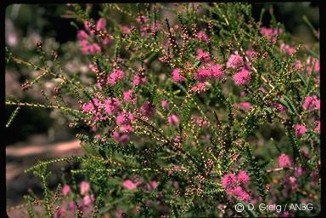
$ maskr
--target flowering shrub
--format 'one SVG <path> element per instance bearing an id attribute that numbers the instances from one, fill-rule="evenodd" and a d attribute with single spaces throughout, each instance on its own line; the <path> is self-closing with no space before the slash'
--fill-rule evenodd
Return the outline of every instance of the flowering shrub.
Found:
<path id="1" fill-rule="evenodd" d="M 186 217 L 235 216 L 241 214 L 233 207 L 238 203 L 255 206 L 253 210 L 247 208 L 241 212 L 246 216 L 301 216 L 318 214 L 320 207 L 320 163 L 319 148 L 320 125 L 319 62 L 318 49 L 294 43 L 282 25 L 274 20 L 269 27 L 265 27 L 251 17 L 251 5 L 236 3 L 208 4 L 175 4 L 171 7 L 159 4 L 138 6 L 136 10 L 132 10 L 133 5 L 104 4 L 100 6 L 99 19 L 93 19 L 90 8 L 75 4 L 70 5 L 67 14 L 80 24 L 76 43 L 82 55 L 82 60 L 88 65 L 87 80 L 83 81 L 61 70 L 60 53 L 47 62 L 35 60 L 24 60 L 7 49 L 6 61 L 34 69 L 40 73 L 35 79 L 24 84 L 24 90 L 39 86 L 48 79 L 56 82 L 48 105 L 7 100 L 7 106 L 26 106 L 58 109 L 71 120 L 69 126 L 76 131 L 86 155 L 40 163 L 31 169 L 40 177 L 44 185 L 44 200 L 38 201 L 30 200 L 30 205 L 39 201 L 48 217 L 66 217 L 73 213 L 87 216 L 91 214 L 109 217 L 137 216 L 142 217 Z M 71 171 L 71 184 L 64 184 L 53 192 L 46 186 L 47 166 L 59 161 L 75 161 L 81 164 L 80 169 Z M 284 205 L 288 203 L 313 204 L 312 210 L 295 210 L 284 207 L 282 211 L 260 209 L 259 204 Z M 126 17 L 122 24 L 115 21 L 112 13 L 120 13 Z M 42 50 L 42 43 L 38 43 L 37 48 L 42 60 L 50 56 Z M 77 176 L 82 176 L 84 180 L 77 185 Z M 31 216 L 34 210 L 30 207 L 28 211 Z M 65 101 L 68 97 L 74 101 Z"/>

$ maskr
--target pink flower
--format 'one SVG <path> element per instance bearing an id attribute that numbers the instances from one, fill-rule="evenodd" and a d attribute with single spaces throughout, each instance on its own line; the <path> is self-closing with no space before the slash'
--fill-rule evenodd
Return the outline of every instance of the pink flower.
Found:
<path id="1" fill-rule="evenodd" d="M 222 70 L 222 66 L 218 64 L 214 64 L 216 65 L 212 65 L 210 68 L 211 72 L 211 75 L 210 75 L 213 79 L 217 79 L 222 77 L 224 76 L 224 72 Z"/>
<path id="2" fill-rule="evenodd" d="M 306 71 L 309 73 L 311 73 L 313 70 L 318 73 L 320 72 L 320 61 L 317 59 L 310 56 L 309 56 L 306 61 Z"/>
<path id="3" fill-rule="evenodd" d="M 157 181 L 154 180 L 152 181 L 151 182 L 146 184 L 146 189 L 150 191 L 151 190 L 152 190 L 156 189 L 158 185 Z"/>
<path id="4" fill-rule="evenodd" d="M 155 112 L 155 105 L 154 105 L 150 102 L 149 101 L 145 101 L 143 105 L 142 105 L 140 110 L 143 115 L 149 118 L 153 116 Z"/>
<path id="5" fill-rule="evenodd" d="M 278 112 L 282 112 L 285 111 L 286 108 L 281 104 L 277 102 L 276 101 L 273 105 L 273 106 Z"/>
<path id="6" fill-rule="evenodd" d="M 94 200 L 94 195 L 90 195 L 88 194 L 84 196 L 83 199 L 83 206 L 87 206 L 86 207 L 90 205 L 91 205 Z"/>
<path id="7" fill-rule="evenodd" d="M 103 46 L 110 44 L 112 41 L 113 40 L 109 37 L 107 37 L 102 40 L 102 45 L 105 45 Z"/>
<path id="8" fill-rule="evenodd" d="M 105 30 L 106 28 L 106 24 L 107 24 L 105 19 L 103 17 L 101 18 L 97 21 L 96 28 L 98 30 Z"/>
<path id="9" fill-rule="evenodd" d="M 94 109 L 93 103 L 91 102 L 87 102 L 89 103 L 84 103 L 82 107 L 82 111 L 84 112 L 88 112 L 89 113 L 93 111 Z"/>
<path id="10" fill-rule="evenodd" d="M 252 49 L 250 49 L 246 51 L 246 56 L 250 58 L 251 59 L 257 56 L 258 55 L 257 52 Z"/>
<path id="11" fill-rule="evenodd" d="M 204 92 L 209 88 L 207 87 L 205 82 L 199 82 L 195 84 L 191 89 L 193 92 L 200 93 Z"/>
<path id="12" fill-rule="evenodd" d="M 120 29 L 122 34 L 127 34 L 127 35 L 131 33 L 131 30 L 129 26 L 123 25 L 125 26 L 121 26 Z"/>
<path id="13" fill-rule="evenodd" d="M 210 57 L 209 52 L 205 52 L 201 49 L 197 49 L 197 59 L 204 62 L 208 62 L 210 59 Z"/>
<path id="14" fill-rule="evenodd" d="M 81 41 L 89 39 L 88 38 L 88 34 L 83 30 L 79 30 L 77 36 L 78 40 Z"/>
<path id="15" fill-rule="evenodd" d="M 101 47 L 96 43 L 94 43 L 90 45 L 89 48 L 89 53 L 92 54 L 97 54 L 101 52 Z"/>
<path id="16" fill-rule="evenodd" d="M 320 100 L 316 97 L 318 96 L 312 95 L 314 96 L 308 96 L 304 99 L 303 108 L 306 110 L 313 109 L 317 108 L 315 109 L 320 109 Z"/>
<path id="17" fill-rule="evenodd" d="M 283 153 L 284 154 L 281 154 L 278 158 L 278 163 L 281 168 L 288 167 L 292 166 L 291 165 L 291 161 L 288 155 L 287 155 Z"/>
<path id="18" fill-rule="evenodd" d="M 222 179 L 221 184 L 224 189 L 228 191 L 233 189 L 237 184 L 237 179 L 235 174 L 233 173 L 228 173 L 224 175 Z"/>
<path id="19" fill-rule="evenodd" d="M 149 33 L 151 33 L 151 29 L 149 25 L 150 24 L 143 24 L 145 25 L 141 26 L 140 30 L 141 32 L 141 36 L 148 36 Z"/>
<path id="20" fill-rule="evenodd" d="M 123 210 L 121 209 L 117 209 L 115 213 L 115 218 L 124 218 L 125 216 L 125 214 Z"/>
<path id="21" fill-rule="evenodd" d="M 119 131 L 122 133 L 129 133 L 133 132 L 134 129 L 133 128 L 131 125 L 132 124 L 123 124 L 125 125 L 121 125 L 119 128 Z"/>
<path id="22" fill-rule="evenodd" d="M 237 51 L 235 53 L 230 56 L 226 64 L 227 69 L 228 68 L 237 69 L 242 66 L 244 65 L 243 60 L 241 56 L 239 55 Z"/>
<path id="23" fill-rule="evenodd" d="M 147 17 L 142 15 L 140 16 L 139 16 L 136 18 L 137 22 L 142 23 L 147 23 L 148 21 Z"/>
<path id="24" fill-rule="evenodd" d="M 74 201 L 70 201 L 68 205 L 68 209 L 72 211 L 74 211 L 76 209 L 76 205 Z"/>
<path id="25" fill-rule="evenodd" d="M 285 218 L 286 217 L 291 217 L 291 213 L 290 215 L 289 211 L 284 211 L 281 216 L 281 217 Z"/>
<path id="26" fill-rule="evenodd" d="M 302 70 L 303 68 L 302 64 L 300 60 L 296 60 L 295 65 L 294 63 L 294 68 L 297 70 Z"/>
<path id="27" fill-rule="evenodd" d="M 133 190 L 136 189 L 138 184 L 133 182 L 134 181 L 132 181 L 128 179 L 123 182 L 123 187 L 129 190 Z"/>
<path id="28" fill-rule="evenodd" d="M 124 112 L 119 112 L 116 118 L 116 124 L 119 125 L 127 125 L 131 124 L 131 123 L 134 119 L 134 115 L 130 112 L 122 111 Z"/>
<path id="29" fill-rule="evenodd" d="M 158 185 L 157 181 L 153 180 L 155 181 L 150 182 L 152 183 L 150 184 L 153 189 L 156 189 Z"/>
<path id="30" fill-rule="evenodd" d="M 169 101 L 165 100 L 162 100 L 161 103 L 161 107 L 166 110 L 168 110 L 170 106 L 170 105 Z"/>
<path id="31" fill-rule="evenodd" d="M 239 106 L 244 110 L 247 111 L 251 109 L 252 107 L 251 103 L 249 102 L 241 102 L 240 104 L 239 102 Z"/>
<path id="32" fill-rule="evenodd" d="M 300 136 L 306 133 L 307 131 L 307 129 L 304 125 L 300 124 L 295 124 L 294 126 L 295 134 L 298 136 Z"/>
<path id="33" fill-rule="evenodd" d="M 105 110 L 109 115 L 116 113 L 119 109 L 120 105 L 120 102 L 118 98 L 110 98 L 106 99 L 104 104 Z"/>
<path id="34" fill-rule="evenodd" d="M 202 82 L 203 82 L 211 76 L 211 71 L 207 69 L 200 69 L 194 74 L 194 78 L 199 81 Z"/>
<path id="35" fill-rule="evenodd" d="M 84 181 L 83 180 L 80 184 L 80 193 L 81 195 L 85 195 L 90 190 L 90 186 L 88 182 Z"/>
<path id="36" fill-rule="evenodd" d="M 291 176 L 287 179 L 289 179 L 289 183 L 292 185 L 297 185 L 297 179 L 293 176 Z"/>
<path id="37" fill-rule="evenodd" d="M 92 113 L 97 110 L 95 109 L 98 108 L 96 109 L 100 108 L 102 105 L 102 104 L 100 100 L 96 98 L 93 98 L 95 99 L 91 99 L 93 100 L 88 102 L 89 103 L 84 103 L 82 107 L 82 111 L 85 112 Z"/>
<path id="38" fill-rule="evenodd" d="M 303 168 L 299 166 L 300 167 L 295 167 L 294 174 L 296 177 L 299 177 L 303 175 L 304 173 L 304 169 Z"/>
<path id="39" fill-rule="evenodd" d="M 62 207 L 59 207 L 56 212 L 54 218 L 61 218 L 65 217 L 66 211 L 66 209 Z"/>
<path id="40" fill-rule="evenodd" d="M 178 116 L 174 114 L 173 114 L 169 116 L 168 119 L 168 123 L 170 123 L 172 125 L 178 125 L 180 122 L 180 120 Z"/>
<path id="41" fill-rule="evenodd" d="M 242 171 L 239 172 L 237 176 L 238 181 L 243 184 L 247 184 L 249 182 L 250 178 L 247 172 L 242 170 Z"/>
<path id="42" fill-rule="evenodd" d="M 90 54 L 91 52 L 91 48 L 92 48 L 90 44 L 87 40 L 82 40 L 80 41 L 81 49 L 83 54 Z"/>
<path id="43" fill-rule="evenodd" d="M 286 53 L 290 55 L 294 54 L 296 52 L 295 48 L 293 48 L 286 44 L 282 43 L 280 46 L 281 50 Z"/>
<path id="44" fill-rule="evenodd" d="M 123 144 L 128 142 L 129 140 L 129 135 L 130 134 L 117 131 L 114 131 L 112 134 L 113 139 L 117 141 L 119 143 Z"/>
<path id="45" fill-rule="evenodd" d="M 66 184 L 65 184 L 62 189 L 62 192 L 64 196 L 67 196 L 71 191 L 70 186 Z"/>
<path id="46" fill-rule="evenodd" d="M 91 64 L 88 66 L 91 71 L 95 73 L 98 73 L 99 71 L 99 69 L 97 65 L 95 64 Z"/>
<path id="47" fill-rule="evenodd" d="M 207 119 L 206 119 L 203 117 L 195 115 L 192 115 L 191 118 L 191 122 L 194 124 L 198 125 L 200 127 L 205 127 L 209 124 Z"/>
<path id="48" fill-rule="evenodd" d="M 185 77 L 181 74 L 181 70 L 178 68 L 177 68 L 173 70 L 172 73 L 172 80 L 176 82 L 181 82 L 185 80 Z"/>
<path id="49" fill-rule="evenodd" d="M 318 99 L 316 99 L 314 103 L 316 108 L 316 109 L 320 110 L 320 100 Z"/>
<path id="50" fill-rule="evenodd" d="M 208 41 L 208 37 L 206 33 L 203 31 L 201 31 L 197 33 L 197 39 L 201 40 L 199 41 L 207 42 Z"/>
<path id="51" fill-rule="evenodd" d="M 239 86 L 240 85 L 245 85 L 249 83 L 251 78 L 251 74 L 250 73 L 247 69 L 243 68 L 240 71 L 233 75 L 233 79 L 235 84 Z"/>
<path id="52" fill-rule="evenodd" d="M 138 86 L 146 83 L 147 81 L 147 80 L 146 76 L 137 74 L 133 77 L 133 82 L 132 82 L 134 86 Z"/>
<path id="53" fill-rule="evenodd" d="M 157 22 L 153 22 L 151 26 L 151 30 L 152 32 L 156 32 L 160 30 L 161 29 L 161 25 L 159 21 L 155 21 Z"/>
<path id="54" fill-rule="evenodd" d="M 115 86 L 117 82 L 123 80 L 124 78 L 124 73 L 123 71 L 119 69 L 115 69 L 109 76 L 108 78 L 108 82 L 111 86 Z"/>
<path id="55" fill-rule="evenodd" d="M 277 41 L 277 38 L 280 32 L 281 34 L 282 30 L 283 29 L 271 28 L 262 27 L 260 33 L 261 31 L 262 36 L 263 35 L 268 39 L 274 43 Z"/>
<path id="56" fill-rule="evenodd" d="M 94 35 L 95 32 L 93 32 L 95 31 L 90 28 L 92 26 L 91 22 L 87 21 L 84 21 L 84 26 L 87 31 L 91 33 L 91 35 Z"/>
<path id="57" fill-rule="evenodd" d="M 239 198 L 239 199 L 244 201 L 249 202 L 251 198 L 250 199 L 250 195 L 239 186 L 237 187 L 236 187 L 230 192 L 235 196 Z"/>
<path id="58" fill-rule="evenodd" d="M 129 102 L 133 104 L 136 104 L 137 98 L 137 97 L 132 89 L 128 90 L 123 93 L 123 97 L 124 101 L 128 103 Z"/>

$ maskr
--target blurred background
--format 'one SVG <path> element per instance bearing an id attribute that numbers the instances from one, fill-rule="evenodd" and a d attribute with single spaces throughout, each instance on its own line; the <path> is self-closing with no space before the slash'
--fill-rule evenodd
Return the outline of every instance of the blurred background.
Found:
<path id="1" fill-rule="evenodd" d="M 21 203 L 23 195 L 28 193 L 28 188 L 32 188 L 37 193 L 40 189 L 40 185 L 32 175 L 24 174 L 23 171 L 33 165 L 39 160 L 70 155 L 80 151 L 78 141 L 74 141 L 74 133 L 67 126 L 67 121 L 61 114 L 56 111 L 37 109 L 21 108 L 9 128 L 6 128 L 4 143 L 6 147 L 7 191 L 7 207 Z M 52 50 L 56 50 L 63 60 L 63 67 L 67 73 L 83 76 L 87 72 L 88 66 L 81 62 L 79 48 L 76 42 L 78 26 L 74 20 L 64 17 L 67 5 L 31 5 L 13 4 L 6 8 L 5 23 L 5 44 L 12 52 L 26 60 L 34 60 L 39 58 L 35 50 L 38 41 L 43 41 L 44 50 L 50 53 Z M 303 2 L 299 3 L 253 3 L 253 15 L 258 21 L 263 8 L 267 10 L 262 21 L 264 26 L 270 26 L 271 12 L 275 16 L 277 21 L 283 23 L 286 29 L 298 40 L 306 44 L 312 44 L 318 42 L 311 29 L 304 20 L 304 15 L 314 28 L 319 31 L 319 9 L 316 3 Z M 45 102 L 40 89 L 33 89 L 22 92 L 21 85 L 27 80 L 35 77 L 36 73 L 21 66 L 10 64 L 6 65 L 5 77 L 6 99 L 11 100 L 18 99 L 22 102 Z M 16 107 L 6 105 L 5 114 L 5 120 L 9 120 L 10 116 Z M 53 89 L 54 84 L 48 83 L 45 87 L 45 93 L 49 94 Z M 60 177 L 54 175 L 51 179 L 53 187 L 58 181 L 62 181 Z M 58 166 L 55 172 L 61 172 L 67 166 Z M 97 11 L 100 7 L 95 5 L 94 15 L 98 17 Z"/>

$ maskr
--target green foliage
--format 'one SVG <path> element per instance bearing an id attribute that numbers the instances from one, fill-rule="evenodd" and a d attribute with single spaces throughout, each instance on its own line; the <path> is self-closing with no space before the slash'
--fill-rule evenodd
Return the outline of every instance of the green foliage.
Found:
<path id="1" fill-rule="evenodd" d="M 320 120 L 318 105 L 319 97 L 318 70 L 308 62 L 301 68 L 296 65 L 299 60 L 317 63 L 302 46 L 287 45 L 287 33 L 281 31 L 282 25 L 272 16 L 271 27 L 278 28 L 276 36 L 273 28 L 268 34 L 264 33 L 261 24 L 256 22 L 252 16 L 252 5 L 243 3 L 179 4 L 119 4 L 87 5 L 71 4 L 67 14 L 84 33 L 79 31 L 77 44 L 83 52 L 78 56 L 79 62 L 87 64 L 88 70 L 66 73 L 64 58 L 48 63 L 49 55 L 40 43 L 37 47 L 38 61 L 23 60 L 8 49 L 6 61 L 35 70 L 40 74 L 26 83 L 27 88 L 41 87 L 47 80 L 54 81 L 57 88 L 50 98 L 44 94 L 49 104 L 19 102 L 6 100 L 7 105 L 57 109 L 68 117 L 85 154 L 81 156 L 43 162 L 30 169 L 40 178 L 44 191 L 43 204 L 45 216 L 51 217 L 58 211 L 54 210 L 55 200 L 60 204 L 66 198 L 76 206 L 74 213 L 77 217 L 114 215 L 118 213 L 124 213 L 132 217 L 201 217 L 235 216 L 234 205 L 239 202 L 249 203 L 254 200 L 257 204 L 275 200 L 284 203 L 297 193 L 281 194 L 288 181 L 277 182 L 267 173 L 291 172 L 285 179 L 296 179 L 298 187 L 296 191 L 302 192 L 308 190 L 300 185 L 304 178 L 295 174 L 300 166 L 309 173 L 319 168 L 319 146 L 318 131 L 313 128 L 313 123 Z M 64 161 L 80 163 L 80 168 L 71 170 L 72 194 L 56 197 L 62 188 L 52 191 L 46 186 L 49 175 L 47 165 Z M 280 146 L 273 139 L 262 136 L 261 130 L 270 126 L 285 134 L 279 136 Z M 246 216 L 275 215 L 256 210 L 244 210 Z M 91 186 L 84 192 L 81 184 L 78 188 L 79 175 Z M 315 186 L 306 200 L 313 200 L 321 187 Z M 305 106 L 307 97 L 315 94 L 313 108 Z M 303 124 L 310 130 L 300 133 L 293 124 Z M 239 57 L 240 67 L 230 60 L 235 56 Z M 237 78 L 248 70 L 250 78 Z M 17 114 L 17 109 L 8 121 L 8 126 Z M 309 141 L 311 145 L 305 155 L 303 151 Z M 275 175 L 275 180 L 282 181 L 282 175 Z M 294 161 L 280 158 L 291 156 Z M 221 74 L 214 77 L 214 69 Z M 265 190 L 272 185 L 272 193 Z M 34 211 L 29 207 L 30 217 Z M 283 211 L 298 214 L 292 211 Z"/>

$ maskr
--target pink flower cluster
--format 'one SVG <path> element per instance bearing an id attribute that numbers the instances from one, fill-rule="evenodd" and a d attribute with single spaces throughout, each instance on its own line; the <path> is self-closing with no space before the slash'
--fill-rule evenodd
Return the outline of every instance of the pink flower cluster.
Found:
<path id="1" fill-rule="evenodd" d="M 111 98 L 108 98 L 103 102 L 96 98 L 95 98 L 88 102 L 83 104 L 82 109 L 83 112 L 88 113 L 92 115 L 92 121 L 95 123 L 99 121 L 102 121 L 107 119 L 109 114 L 110 115 L 115 114 L 120 108 L 120 103 L 119 99 L 109 97 Z"/>
<path id="2" fill-rule="evenodd" d="M 286 53 L 290 55 L 294 54 L 296 51 L 296 49 L 292 47 L 291 47 L 288 45 L 284 43 L 283 42 L 280 46 L 281 50 Z"/>
<path id="3" fill-rule="evenodd" d="M 88 207 L 89 206 L 93 203 L 95 199 L 93 194 L 90 194 L 90 185 L 87 181 L 83 181 L 79 184 L 80 192 L 81 197 L 82 195 L 82 200 L 80 206 L 80 207 L 82 210 Z M 63 207 L 59 207 L 55 215 L 56 218 L 65 217 L 69 214 L 67 214 L 67 210 L 72 211 L 70 210 L 75 210 L 76 208 L 75 202 L 71 201 L 67 206 Z M 69 185 L 65 184 L 62 189 L 61 191 L 62 191 L 63 196 L 67 196 L 71 193 L 71 189 Z"/>
<path id="4" fill-rule="evenodd" d="M 155 110 L 155 105 L 152 103 L 148 101 L 145 101 L 141 107 L 140 110 L 141 114 L 148 118 L 152 117 L 155 113 L 156 109 Z"/>
<path id="5" fill-rule="evenodd" d="M 270 28 L 262 27 L 260 31 L 263 36 L 264 36 L 271 41 L 271 42 L 276 43 L 277 39 L 279 34 L 282 33 L 282 29 L 272 28 Z"/>
<path id="6" fill-rule="evenodd" d="M 303 106 L 304 110 L 307 110 L 316 109 L 320 110 L 320 101 L 317 96 L 313 95 L 312 96 L 308 96 L 304 99 Z"/>
<path id="7" fill-rule="evenodd" d="M 197 34 L 197 39 L 203 42 L 208 42 L 209 39 L 207 35 L 204 31 L 199 31 Z"/>
<path id="8" fill-rule="evenodd" d="M 290 167 L 292 165 L 291 162 L 290 157 L 287 155 L 283 153 L 284 154 L 281 154 L 278 158 L 278 164 L 281 168 Z"/>
<path id="9" fill-rule="evenodd" d="M 123 99 L 126 103 L 130 103 L 134 105 L 135 105 L 137 101 L 137 97 L 134 91 L 135 90 L 130 89 L 123 92 Z"/>
<path id="10" fill-rule="evenodd" d="M 207 63 L 203 63 L 205 64 L 193 74 L 193 78 L 198 81 L 190 89 L 194 92 L 201 93 L 207 90 L 208 88 L 206 81 L 209 79 L 218 79 L 223 77 L 224 73 L 220 64 L 215 64 L 208 62 Z M 185 77 L 182 73 L 180 68 L 175 68 L 172 72 L 172 80 L 176 82 L 181 82 L 185 81 Z M 200 54 L 198 58 L 201 60 L 205 61 L 209 61 L 209 54 L 204 52 L 200 49 L 199 50 Z"/>
<path id="11" fill-rule="evenodd" d="M 95 42 L 93 37 L 92 37 L 95 33 L 95 31 L 91 28 L 91 24 L 88 20 L 84 22 L 85 30 L 87 31 L 82 30 L 78 31 L 77 37 L 80 43 L 82 52 L 84 54 L 96 54 L 100 53 L 102 49 L 101 48 L 99 44 Z M 106 31 L 106 21 L 104 18 L 100 18 L 97 22 L 96 27 L 95 27 L 97 31 Z M 104 46 L 110 43 L 111 43 L 112 39 L 109 37 L 104 37 L 106 38 L 101 38 L 101 44 Z"/>
<path id="12" fill-rule="evenodd" d="M 245 66 L 243 58 L 238 53 L 238 51 L 235 51 L 229 58 L 226 64 L 226 67 L 229 68 L 233 69 L 238 70 L 233 76 L 233 80 L 235 84 L 239 86 L 241 85 L 245 85 L 249 83 L 251 79 L 251 74 L 248 68 L 248 67 Z"/>
<path id="13" fill-rule="evenodd" d="M 209 52 L 206 52 L 199 48 L 198 50 L 197 48 L 197 59 L 203 62 L 207 62 L 210 61 L 210 56 Z"/>
<path id="14" fill-rule="evenodd" d="M 134 86 L 137 86 L 142 85 L 147 83 L 147 77 L 144 75 L 140 74 L 136 74 L 135 76 L 134 74 L 133 80 L 132 82 Z"/>
<path id="15" fill-rule="evenodd" d="M 244 201 L 248 202 L 252 199 L 251 198 L 249 194 L 245 189 L 244 186 L 248 184 L 250 180 L 250 178 L 247 172 L 245 171 L 241 171 L 236 175 L 233 173 L 228 173 L 222 177 L 221 184 L 222 186 L 226 191 L 229 196 L 232 196 Z"/>
<path id="16" fill-rule="evenodd" d="M 139 186 L 143 183 L 142 182 L 138 180 L 139 181 L 133 181 L 129 179 L 125 179 L 127 180 L 124 180 L 123 184 L 122 184 L 124 188 L 130 190 L 134 190 Z M 150 191 L 156 189 L 158 185 L 157 181 L 153 180 L 153 181 L 146 183 L 145 183 L 143 187 L 147 190 Z"/>
<path id="17" fill-rule="evenodd" d="M 252 106 L 250 102 L 241 102 L 240 104 L 239 102 L 239 106 L 242 110 L 246 111 L 249 111 L 252 107 Z"/>
<path id="18" fill-rule="evenodd" d="M 320 71 L 320 61 L 317 59 L 310 56 L 309 56 L 306 61 L 306 70 L 309 74 L 310 73 L 313 71 L 317 72 L 318 74 Z"/>
<path id="19" fill-rule="evenodd" d="M 251 79 L 251 75 L 250 71 L 245 68 L 244 66 L 242 69 L 235 74 L 233 76 L 234 83 L 239 86 L 248 84 L 249 83 Z"/>
<path id="20" fill-rule="evenodd" d="M 194 79 L 200 82 L 203 82 L 207 80 L 208 79 L 216 79 L 221 78 L 224 76 L 224 72 L 222 70 L 222 66 L 218 64 L 211 64 L 213 65 L 208 65 L 208 66 L 204 68 L 200 68 L 194 75 Z"/>
<path id="21" fill-rule="evenodd" d="M 226 66 L 227 68 L 238 69 L 244 65 L 244 63 L 243 59 L 238 53 L 238 51 L 234 51 L 236 52 L 230 56 L 226 64 Z"/>
<path id="22" fill-rule="evenodd" d="M 181 72 L 181 69 L 179 68 L 177 68 L 173 70 L 172 73 L 172 80 L 176 82 L 181 82 L 185 80 L 185 78 Z"/>
<path id="23" fill-rule="evenodd" d="M 204 92 L 208 90 L 208 86 L 207 86 L 206 82 L 198 82 L 191 87 L 191 91 L 198 93 L 200 93 Z"/>
<path id="24" fill-rule="evenodd" d="M 191 118 L 191 122 L 196 125 L 200 127 L 204 127 L 208 126 L 209 123 L 207 119 L 201 116 L 196 115 L 192 115 Z"/>
<path id="25" fill-rule="evenodd" d="M 108 78 L 108 82 L 111 86 L 115 86 L 116 85 L 118 81 L 120 81 L 124 79 L 124 72 L 120 69 L 114 69 L 111 73 Z"/>
<path id="26" fill-rule="evenodd" d="M 305 134 L 307 132 L 307 128 L 302 124 L 295 124 L 294 127 L 295 133 L 297 136 L 301 136 Z"/>
<path id="27" fill-rule="evenodd" d="M 120 143 L 125 143 L 129 141 L 130 133 L 133 132 L 132 121 L 134 120 L 134 116 L 131 112 L 121 111 L 123 112 L 119 112 L 116 118 L 116 123 L 118 128 L 114 131 L 112 135 L 115 140 Z"/>
<path id="28" fill-rule="evenodd" d="M 129 190 L 133 190 L 136 189 L 139 184 L 139 182 L 134 182 L 131 180 L 128 179 L 123 182 L 123 187 Z"/>
<path id="29" fill-rule="evenodd" d="M 282 112 L 286 110 L 285 105 L 284 107 L 281 103 L 275 102 L 271 105 L 279 112 Z"/>
<path id="30" fill-rule="evenodd" d="M 168 116 L 168 123 L 172 125 L 179 125 L 180 121 L 179 117 L 175 114 L 170 114 L 172 115 Z"/>

